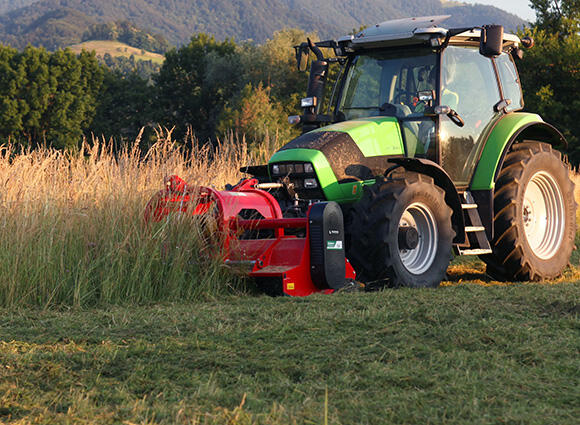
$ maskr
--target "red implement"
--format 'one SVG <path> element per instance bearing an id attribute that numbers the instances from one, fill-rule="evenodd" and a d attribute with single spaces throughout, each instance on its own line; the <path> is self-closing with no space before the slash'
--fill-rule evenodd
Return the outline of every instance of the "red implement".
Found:
<path id="1" fill-rule="evenodd" d="M 245 180 L 231 190 L 221 191 L 206 187 L 190 187 L 179 176 L 171 176 L 165 179 L 165 189 L 157 193 L 147 204 L 144 215 L 146 222 L 161 220 L 173 213 L 200 215 L 213 214 L 224 234 L 224 260 L 226 264 L 244 271 L 246 275 L 275 286 L 268 291 L 283 293 L 294 296 L 305 296 L 317 292 L 331 293 L 335 290 L 322 282 L 313 282 L 311 272 L 309 227 L 307 218 L 283 218 L 279 204 L 273 196 L 266 191 L 254 188 L 258 181 L 254 179 Z M 355 279 L 355 273 L 349 262 L 345 260 L 345 279 Z M 286 234 L 284 229 L 299 229 L 304 228 L 305 237 Z M 238 237 L 245 231 L 250 231 L 255 237 Z M 258 230 L 271 230 L 265 238 Z M 242 219 L 246 214 L 260 219 Z"/>

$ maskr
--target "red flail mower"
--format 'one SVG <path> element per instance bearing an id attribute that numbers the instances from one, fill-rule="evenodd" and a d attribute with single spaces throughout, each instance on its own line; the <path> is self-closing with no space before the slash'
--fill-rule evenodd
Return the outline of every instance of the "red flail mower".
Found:
<path id="1" fill-rule="evenodd" d="M 278 202 L 267 190 L 277 183 L 259 183 L 257 179 L 246 179 L 230 190 L 220 191 L 208 187 L 190 186 L 178 176 L 173 175 L 165 179 L 165 188 L 156 194 L 147 204 L 144 215 L 146 222 L 157 222 L 169 218 L 173 214 L 190 214 L 194 216 L 210 215 L 217 223 L 217 228 L 222 229 L 224 245 L 223 254 L 225 264 L 242 271 L 250 278 L 254 278 L 258 286 L 265 292 L 272 295 L 306 296 L 316 292 L 332 293 L 337 290 L 354 285 L 355 271 L 345 256 L 344 226 L 341 208 L 334 202 L 320 202 L 310 205 L 306 217 L 294 218 L 284 218 Z"/>

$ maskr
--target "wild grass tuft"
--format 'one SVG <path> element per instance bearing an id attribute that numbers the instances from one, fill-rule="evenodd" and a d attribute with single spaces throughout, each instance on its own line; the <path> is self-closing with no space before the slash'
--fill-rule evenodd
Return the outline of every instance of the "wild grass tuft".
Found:
<path id="1" fill-rule="evenodd" d="M 250 155 L 244 142 L 231 136 L 214 146 L 200 147 L 194 137 L 189 137 L 186 145 L 175 143 L 170 132 L 159 130 L 157 143 L 145 153 L 139 148 L 139 140 L 118 152 L 113 152 L 113 145 L 98 139 L 86 144 L 76 153 L 44 149 L 20 151 L 10 145 L 0 150 L 0 306 L 70 306 L 77 307 L 108 303 L 128 304 L 152 302 L 162 300 L 189 300 L 215 296 L 237 290 L 237 285 L 215 255 L 211 261 L 201 255 L 210 238 L 202 225 L 183 220 L 172 220 L 149 226 L 144 225 L 143 212 L 147 200 L 163 186 L 163 177 L 176 173 L 191 184 L 210 185 L 221 189 L 227 183 L 236 183 L 241 176 L 238 168 L 254 161 L 265 152 Z"/>

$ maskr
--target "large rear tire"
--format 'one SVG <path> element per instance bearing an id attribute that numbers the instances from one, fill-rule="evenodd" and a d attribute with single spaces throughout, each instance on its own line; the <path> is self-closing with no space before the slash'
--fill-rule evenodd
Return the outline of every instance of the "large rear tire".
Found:
<path id="1" fill-rule="evenodd" d="M 424 175 L 413 173 L 405 173 L 401 179 L 386 180 L 382 177 L 378 178 L 375 184 L 366 188 L 363 197 L 354 207 L 352 214 L 352 222 L 349 227 L 350 242 L 347 255 L 357 272 L 357 279 L 372 287 L 387 284 L 394 287 L 437 287 L 444 278 L 451 256 L 451 250 L 454 234 L 451 223 L 451 208 L 445 203 L 443 190 L 435 185 L 433 179 Z"/>
<path id="2" fill-rule="evenodd" d="M 576 227 L 574 185 L 570 178 L 568 166 L 562 161 L 561 154 L 546 143 L 534 142 L 522 142 L 514 146 L 508 154 L 500 172 L 495 188 L 494 201 L 494 238 L 492 242 L 493 253 L 480 257 L 487 265 L 487 274 L 499 280 L 516 281 L 552 279 L 559 276 L 567 265 L 574 246 Z"/>

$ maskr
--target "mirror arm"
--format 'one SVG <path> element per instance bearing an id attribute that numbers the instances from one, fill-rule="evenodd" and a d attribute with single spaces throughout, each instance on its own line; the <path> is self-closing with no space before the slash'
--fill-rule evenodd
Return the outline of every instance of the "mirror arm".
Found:
<path id="1" fill-rule="evenodd" d="M 455 110 L 451 109 L 447 115 L 453 123 L 460 127 L 462 127 L 466 124 L 465 123 L 463 119 Z"/>

